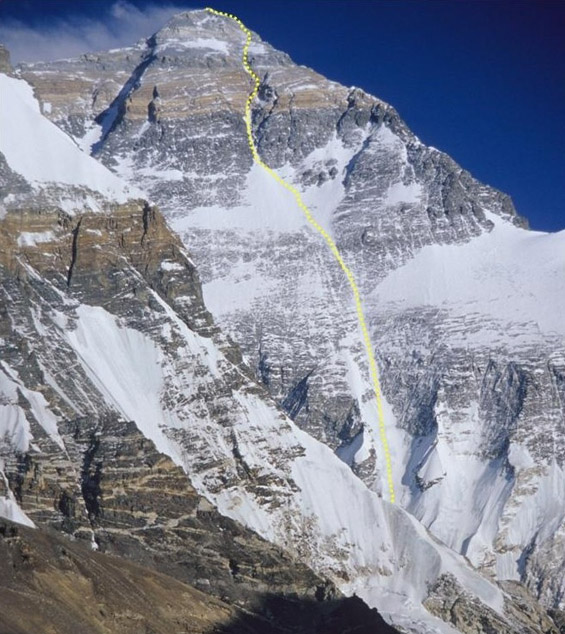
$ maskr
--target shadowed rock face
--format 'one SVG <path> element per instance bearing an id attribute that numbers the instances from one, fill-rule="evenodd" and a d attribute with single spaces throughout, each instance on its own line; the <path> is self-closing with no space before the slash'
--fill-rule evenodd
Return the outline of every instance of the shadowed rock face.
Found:
<path id="1" fill-rule="evenodd" d="M 391 634 L 397 630 L 385 624 L 375 610 L 371 610 L 359 599 L 285 597 L 277 594 L 258 595 L 254 604 L 244 611 L 153 569 L 90 550 L 85 545 L 73 542 L 49 530 L 35 530 L 0 519 L 0 630 L 4 634 L 34 634 L 38 632 L 64 634 L 103 634 L 169 634 L 173 632 L 197 634 L 232 634 L 341 633 L 356 632 L 376 634 Z"/>

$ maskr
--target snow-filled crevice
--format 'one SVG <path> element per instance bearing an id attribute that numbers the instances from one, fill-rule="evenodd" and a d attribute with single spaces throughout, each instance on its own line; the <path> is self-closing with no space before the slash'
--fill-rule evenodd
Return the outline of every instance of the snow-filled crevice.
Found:
<path id="1" fill-rule="evenodd" d="M 143 76 L 147 68 L 156 58 L 156 40 L 154 35 L 146 41 L 148 49 L 142 60 L 133 71 L 118 94 L 107 108 L 96 117 L 95 121 L 101 128 L 101 134 L 99 140 L 91 146 L 91 155 L 96 156 L 103 148 L 108 137 L 112 132 L 121 122 L 126 112 L 127 101 L 133 92 L 139 88 Z"/>

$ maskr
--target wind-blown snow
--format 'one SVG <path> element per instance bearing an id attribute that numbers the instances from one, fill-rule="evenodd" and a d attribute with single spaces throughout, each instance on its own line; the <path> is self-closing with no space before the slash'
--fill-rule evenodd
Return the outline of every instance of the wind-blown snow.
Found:
<path id="1" fill-rule="evenodd" d="M 211 51 L 223 53 L 227 55 L 229 53 L 227 42 L 221 40 L 210 38 L 197 38 L 192 40 L 173 38 L 167 38 L 166 43 L 157 47 L 156 51 L 159 52 L 170 48 L 189 49 L 205 49 Z"/>
<path id="2" fill-rule="evenodd" d="M 41 114 L 38 102 L 33 95 L 32 88 L 27 82 L 0 74 L 0 121 L 2 126 L 0 136 L 0 150 L 4 155 L 11 169 L 22 176 L 32 185 L 44 185 L 52 183 L 84 187 L 101 194 L 112 201 L 124 203 L 135 194 L 135 190 L 123 182 L 97 161 L 81 151 L 73 141 L 61 130 Z"/>

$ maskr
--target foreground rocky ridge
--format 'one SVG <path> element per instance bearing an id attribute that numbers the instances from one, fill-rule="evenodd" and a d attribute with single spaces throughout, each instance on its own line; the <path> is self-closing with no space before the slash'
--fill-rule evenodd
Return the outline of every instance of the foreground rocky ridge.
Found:
<path id="1" fill-rule="evenodd" d="M 252 607 L 244 611 L 212 597 L 155 570 L 89 550 L 82 544 L 74 543 L 52 531 L 41 529 L 30 529 L 0 518 L 0 629 L 5 634 L 33 634 L 39 631 L 62 634 L 139 633 L 169 634 L 174 631 L 195 634 L 251 634 L 258 632 L 269 634 L 328 632 L 338 634 L 353 632 L 377 634 L 391 634 L 396 631 L 384 623 L 375 610 L 371 610 L 358 599 L 332 598 L 307 599 L 297 596 L 265 595 Z"/>

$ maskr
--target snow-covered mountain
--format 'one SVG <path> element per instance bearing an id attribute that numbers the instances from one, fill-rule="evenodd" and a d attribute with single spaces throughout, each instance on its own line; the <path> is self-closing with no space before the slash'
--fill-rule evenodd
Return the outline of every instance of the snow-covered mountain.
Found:
<path id="1" fill-rule="evenodd" d="M 172 531 L 189 515 L 145 503 L 124 530 L 125 508 L 115 506 L 128 491 L 114 479 L 115 443 L 101 453 L 100 438 L 119 436 L 131 420 L 171 469 L 181 467 L 201 501 L 272 544 L 348 595 L 356 593 L 398 627 L 417 632 L 552 632 L 564 606 L 565 577 L 563 441 L 565 389 L 565 235 L 528 232 L 506 196 L 479 183 L 444 154 L 419 142 L 390 106 L 356 88 L 344 88 L 299 65 L 252 34 L 251 63 L 263 79 L 253 110 L 254 133 L 261 158 L 300 191 L 319 223 L 330 233 L 358 281 L 381 374 L 398 505 L 387 503 L 376 411 L 350 289 L 326 244 L 308 226 L 293 197 L 251 160 L 242 113 L 251 85 L 241 63 L 244 35 L 232 20 L 197 11 L 180 14 L 153 37 L 130 48 L 21 68 L 17 74 L 33 86 L 39 106 L 23 79 L 2 77 L 2 121 L 14 119 L 30 133 L 0 135 L 3 214 L 1 222 L 3 289 L 1 456 L 4 485 L 3 513 L 21 521 L 56 524 L 109 550 L 117 543 L 130 554 L 163 547 L 144 541 L 151 530 Z M 141 544 L 138 550 L 122 544 L 128 529 Z M 159 206 L 184 243 L 171 233 L 153 203 Z"/>

